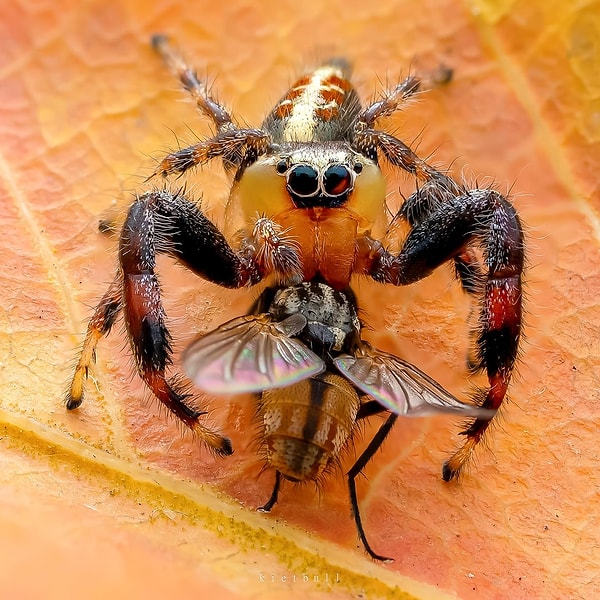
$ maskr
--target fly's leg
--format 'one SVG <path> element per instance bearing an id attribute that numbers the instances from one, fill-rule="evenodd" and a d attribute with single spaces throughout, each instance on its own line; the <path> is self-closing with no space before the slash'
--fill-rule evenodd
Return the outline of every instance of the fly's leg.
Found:
<path id="1" fill-rule="evenodd" d="M 273 507 L 277 502 L 280 489 L 282 476 L 280 472 L 276 470 L 276 474 L 274 486 L 272 493 L 268 501 L 262 506 L 257 509 L 260 512 L 269 513 Z"/>
<path id="2" fill-rule="evenodd" d="M 386 557 L 375 553 L 368 542 L 361 519 L 357 496 L 355 480 L 381 446 L 398 418 L 397 414 L 390 414 L 375 435 L 367 447 L 347 474 L 351 507 L 359 537 L 366 551 L 373 559 L 384 562 L 393 562 L 392 558 Z M 383 410 L 382 408 L 373 410 L 369 407 L 365 412 L 365 416 Z"/>

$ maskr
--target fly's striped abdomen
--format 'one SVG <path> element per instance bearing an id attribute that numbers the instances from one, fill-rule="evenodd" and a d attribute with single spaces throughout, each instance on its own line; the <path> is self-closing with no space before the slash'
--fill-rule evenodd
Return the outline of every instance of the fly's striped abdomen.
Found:
<path id="1" fill-rule="evenodd" d="M 322 375 L 282 389 L 267 390 L 262 394 L 259 414 L 264 426 L 264 443 L 267 464 L 292 481 L 308 481 L 317 479 L 331 462 L 337 457 L 352 435 L 360 402 L 357 392 L 348 382 L 339 375 L 327 372 Z"/>
<path id="2" fill-rule="evenodd" d="M 264 123 L 264 128 L 270 132 L 276 142 L 307 142 L 343 140 L 348 127 L 360 109 L 359 99 L 349 80 L 350 67 L 344 60 L 336 60 L 321 66 L 309 75 L 305 75 L 296 82 L 274 108 Z"/>

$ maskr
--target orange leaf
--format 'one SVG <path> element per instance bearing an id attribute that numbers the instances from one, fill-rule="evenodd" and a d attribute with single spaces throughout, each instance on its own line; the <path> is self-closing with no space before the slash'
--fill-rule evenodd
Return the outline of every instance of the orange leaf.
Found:
<path id="1" fill-rule="evenodd" d="M 577 9 L 567 3 L 535 1 L 444 0 L 419 8 L 409 1 L 303 3 L 232 1 L 204 8 L 193 2 L 133 0 L 41 3 L 6 0 L 0 10 L 0 180 L 2 266 L 0 272 L 1 444 L 0 587 L 7 597 L 194 596 L 210 589 L 225 597 L 309 595 L 490 598 L 595 597 L 598 592 L 596 407 L 600 375 L 598 337 L 600 127 L 598 120 L 600 14 L 595 4 Z M 354 62 L 357 85 L 365 97 L 410 68 L 418 72 L 446 64 L 455 72 L 451 84 L 430 92 L 392 121 L 391 128 L 426 156 L 473 181 L 491 177 L 501 191 L 509 189 L 528 232 L 527 327 L 521 366 L 501 422 L 462 481 L 445 485 L 439 476 L 442 462 L 459 441 L 457 426 L 442 419 L 401 422 L 358 486 L 365 523 L 376 551 L 397 557 L 391 566 L 374 565 L 358 547 L 342 474 L 333 474 L 318 494 L 313 487 L 285 487 L 271 516 L 252 510 L 267 499 L 273 482 L 255 452 L 250 401 L 211 402 L 212 418 L 228 430 L 237 450 L 231 459 L 215 459 L 167 419 L 132 377 L 127 347 L 117 332 L 101 342 L 87 400 L 75 413 L 68 413 L 61 402 L 91 309 L 111 279 L 115 261 L 115 242 L 97 234 L 98 217 L 119 215 L 152 170 L 154 158 L 209 131 L 149 47 L 148 40 L 155 31 L 174 36 L 190 61 L 218 88 L 218 96 L 246 122 L 257 125 L 300 68 L 315 55 L 345 54 Z M 407 289 L 384 289 L 365 282 L 358 291 L 377 345 L 414 362 L 459 396 L 466 394 L 466 300 L 444 270 Z M 249 292 L 221 290 L 165 263 L 161 263 L 167 305 L 181 349 L 192 336 L 243 312 L 253 298 Z M 221 222 L 228 187 L 219 168 L 209 168 L 191 179 L 210 216 Z M 391 191 L 407 179 L 388 172 Z"/>

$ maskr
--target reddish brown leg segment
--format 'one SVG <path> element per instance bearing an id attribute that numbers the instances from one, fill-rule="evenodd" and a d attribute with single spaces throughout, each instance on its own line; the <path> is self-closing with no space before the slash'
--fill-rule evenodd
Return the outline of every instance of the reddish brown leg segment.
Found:
<path id="1" fill-rule="evenodd" d="M 524 263 L 523 236 L 519 219 L 512 205 L 500 194 L 492 190 L 473 190 L 447 200 L 431 211 L 411 230 L 398 256 L 389 253 L 380 245 L 373 243 L 369 255 L 361 264 L 370 265 L 364 270 L 376 280 L 401 285 L 410 284 L 425 277 L 441 264 L 451 259 L 465 260 L 465 249 L 473 242 L 482 246 L 487 272 L 483 274 L 483 296 L 476 342 L 478 367 L 486 370 L 490 385 L 481 403 L 484 408 L 498 409 L 504 400 L 517 356 L 521 328 L 522 310 L 522 291 L 521 280 Z M 444 464 L 443 477 L 447 481 L 457 476 L 488 427 L 490 421 L 477 418 L 464 433 L 467 439 L 463 446 Z"/>
<path id="2" fill-rule="evenodd" d="M 165 373 L 171 362 L 171 337 L 166 325 L 159 284 L 155 271 L 155 258 L 158 253 L 170 253 L 199 275 L 228 287 L 238 287 L 248 282 L 252 274 L 244 268 L 242 260 L 229 246 L 222 235 L 195 205 L 180 196 L 174 196 L 164 191 L 148 193 L 138 199 L 131 207 L 121 234 L 119 255 L 123 277 L 123 304 L 124 318 L 139 374 L 157 398 L 180 420 L 218 453 L 226 456 L 233 451 L 229 440 L 201 424 L 199 418 L 203 413 L 189 405 L 188 396 L 175 379 L 167 380 Z"/>

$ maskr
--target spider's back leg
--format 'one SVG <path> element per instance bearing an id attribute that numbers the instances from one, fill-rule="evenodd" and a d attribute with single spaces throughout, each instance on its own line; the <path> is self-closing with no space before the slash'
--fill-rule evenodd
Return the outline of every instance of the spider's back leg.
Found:
<path id="1" fill-rule="evenodd" d="M 216 136 L 189 147 L 183 148 L 168 155 L 160 162 L 153 175 L 162 175 L 181 174 L 193 167 L 200 166 L 217 157 L 222 157 L 224 168 L 234 171 L 240 167 L 245 160 L 252 159 L 266 151 L 271 141 L 270 136 L 265 131 L 254 129 L 240 129 L 233 121 L 228 111 L 211 96 L 205 83 L 198 78 L 194 69 L 190 67 L 179 53 L 170 43 L 165 35 L 155 34 L 151 41 L 153 47 L 161 56 L 167 65 L 188 92 L 202 113 L 211 119 L 216 129 Z"/>
<path id="2" fill-rule="evenodd" d="M 155 34 L 151 40 L 152 46 L 160 55 L 169 68 L 188 92 L 202 113 L 211 119 L 219 133 L 236 128 L 232 121 L 231 116 L 225 108 L 211 97 L 205 82 L 198 79 L 196 72 L 183 58 L 179 53 L 169 42 L 167 36 L 160 34 Z"/>

